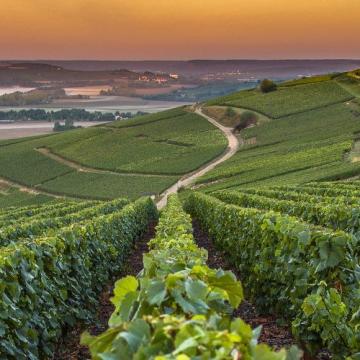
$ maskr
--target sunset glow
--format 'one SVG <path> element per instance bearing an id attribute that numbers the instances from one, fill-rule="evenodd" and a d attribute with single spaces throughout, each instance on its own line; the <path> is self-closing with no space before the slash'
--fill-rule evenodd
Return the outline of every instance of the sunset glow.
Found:
<path id="1" fill-rule="evenodd" d="M 360 58 L 359 36 L 360 32 L 360 0 L 303 0 L 299 1 L 281 0 L 82 0 L 2 0 L 0 16 L 0 58 L 5 59 L 168 59 L 217 58 Z"/>

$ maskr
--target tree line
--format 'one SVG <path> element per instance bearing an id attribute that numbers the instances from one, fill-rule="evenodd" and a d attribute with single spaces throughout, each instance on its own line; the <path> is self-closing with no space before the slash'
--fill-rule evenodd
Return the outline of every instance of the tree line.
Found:
<path id="1" fill-rule="evenodd" d="M 118 111 L 114 113 L 109 112 L 105 113 L 98 111 L 92 112 L 82 109 L 64 109 L 53 111 L 54 110 L 48 111 L 41 109 L 30 109 L 26 110 L 18 110 L 0 111 L 0 120 L 4 120 L 25 121 L 29 120 L 38 121 L 58 121 L 63 120 L 86 121 L 113 121 L 119 118 L 132 118 L 132 117 L 145 114 L 144 112 L 138 112 L 134 114 L 130 112 L 123 113 Z"/>

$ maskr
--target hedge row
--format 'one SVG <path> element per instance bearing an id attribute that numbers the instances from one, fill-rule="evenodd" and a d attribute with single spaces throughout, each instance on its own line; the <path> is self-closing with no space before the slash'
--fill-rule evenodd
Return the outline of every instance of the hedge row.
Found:
<path id="1" fill-rule="evenodd" d="M 213 197 L 193 192 L 186 200 L 186 209 L 199 220 L 204 229 L 208 231 L 215 241 L 227 254 L 242 275 L 243 282 L 252 301 L 263 311 L 275 312 L 293 320 L 292 324 L 293 332 L 314 352 L 317 346 L 323 345 L 331 350 L 337 359 L 343 359 L 347 356 L 352 359 L 358 359 L 360 348 L 360 283 L 359 258 L 354 250 L 358 247 L 358 241 L 355 237 L 340 231 L 332 231 L 301 222 L 295 218 L 270 211 L 269 212 L 229 205 Z"/>
<path id="2" fill-rule="evenodd" d="M 243 297 L 241 284 L 237 281 L 233 273 L 221 270 L 213 270 L 206 266 L 207 251 L 196 246 L 192 233 L 191 218 L 183 211 L 177 196 L 169 198 L 168 204 L 162 213 L 155 238 L 149 244 L 151 251 L 144 256 L 144 268 L 138 278 L 130 276 L 117 281 L 112 301 L 116 308 L 109 321 L 109 330 L 94 338 L 88 334 L 83 336 L 83 342 L 89 345 L 93 359 L 116 359 L 121 360 L 134 359 L 179 360 L 202 359 L 262 359 L 275 360 L 298 359 L 299 355 L 296 349 L 292 349 L 288 356 L 287 351 L 273 352 L 265 345 L 256 345 L 259 329 L 254 331 L 240 319 L 232 320 L 230 314 L 240 303 Z"/>
<path id="3" fill-rule="evenodd" d="M 149 222 L 157 217 L 157 211 L 151 199 L 142 199 L 128 205 L 119 211 L 93 219 L 82 225 L 73 225 L 50 237 L 45 237 L 10 245 L 1 249 L 0 258 L 0 353 L 3 359 L 35 359 L 51 357 L 55 343 L 64 327 L 73 325 L 80 320 L 87 320 L 92 314 L 97 303 L 97 296 L 113 272 L 119 271 L 134 241 L 146 231 Z"/>

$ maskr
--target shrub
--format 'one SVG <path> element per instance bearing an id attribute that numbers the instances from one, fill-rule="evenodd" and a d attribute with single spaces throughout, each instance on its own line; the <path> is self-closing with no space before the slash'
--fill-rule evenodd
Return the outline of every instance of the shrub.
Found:
<path id="1" fill-rule="evenodd" d="M 245 111 L 240 115 L 240 119 L 238 124 L 236 125 L 235 130 L 237 131 L 241 131 L 241 130 L 246 128 L 251 125 L 256 124 L 257 120 L 257 115 L 253 112 L 249 111 Z"/>
<path id="2" fill-rule="evenodd" d="M 261 82 L 260 87 L 261 92 L 266 93 L 268 93 L 277 90 L 277 86 L 273 81 L 268 79 L 265 79 Z"/>

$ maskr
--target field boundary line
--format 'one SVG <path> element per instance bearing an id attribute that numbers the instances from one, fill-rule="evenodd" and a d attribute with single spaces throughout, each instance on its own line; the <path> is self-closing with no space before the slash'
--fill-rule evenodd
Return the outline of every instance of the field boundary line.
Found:
<path id="1" fill-rule="evenodd" d="M 27 185 L 14 181 L 4 177 L 0 177 L 0 182 L 16 188 L 23 192 L 30 194 L 35 195 L 41 194 L 60 199 L 62 198 L 73 199 L 80 199 L 74 196 L 71 196 L 56 194 L 42 190 L 36 187 L 27 186 Z"/>
<path id="2" fill-rule="evenodd" d="M 83 165 L 75 161 L 66 158 L 53 152 L 47 147 L 41 147 L 33 149 L 34 150 L 51 159 L 57 162 L 67 166 L 76 170 L 79 172 L 91 173 L 102 174 L 109 174 L 119 176 L 134 176 L 155 177 L 172 177 L 177 175 L 165 174 L 138 173 L 134 172 L 120 172 L 109 170 L 95 168 Z"/>

